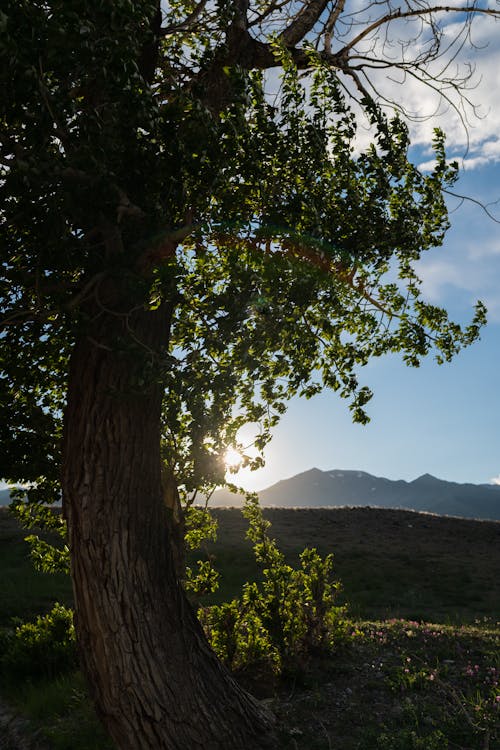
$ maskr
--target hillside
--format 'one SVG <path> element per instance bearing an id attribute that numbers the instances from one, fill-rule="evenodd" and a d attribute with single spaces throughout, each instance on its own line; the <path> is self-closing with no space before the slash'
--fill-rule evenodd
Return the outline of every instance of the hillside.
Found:
<path id="1" fill-rule="evenodd" d="M 364 618 L 381 618 L 402 617 L 440 622 L 473 621 L 479 617 L 488 616 L 498 620 L 500 595 L 500 523 L 438 516 L 420 512 L 401 510 L 365 508 L 265 508 L 264 515 L 272 524 L 271 533 L 276 539 L 290 564 L 296 565 L 299 552 L 306 546 L 315 547 L 323 555 L 333 552 L 335 556 L 335 569 L 342 582 L 346 599 L 357 616 Z M 213 511 L 219 523 L 218 541 L 207 545 L 207 552 L 215 557 L 215 564 L 223 570 L 221 601 L 238 594 L 242 580 L 251 580 L 256 573 L 250 542 L 245 541 L 246 521 L 237 509 L 221 508 Z"/>
<path id="2" fill-rule="evenodd" d="M 5 506 L 7 506 L 10 502 L 10 494 L 8 489 L 3 489 L 5 490 L 0 490 L 0 507 Z"/>
<path id="3" fill-rule="evenodd" d="M 289 563 L 296 566 L 299 554 L 305 546 L 314 547 L 323 555 L 335 553 L 335 571 L 343 584 L 343 598 L 351 604 L 351 613 L 362 619 L 404 617 L 435 622 L 473 622 L 478 618 L 489 617 L 498 620 L 500 596 L 500 523 L 439 516 L 403 510 L 345 507 L 341 508 L 266 508 L 263 515 L 272 523 L 271 535 L 276 538 Z M 0 625 L 7 625 L 12 617 L 30 617 L 49 609 L 54 600 L 71 605 L 71 583 L 65 574 L 51 575 L 35 571 L 24 539 L 26 532 L 4 508 L 0 511 Z M 219 524 L 218 538 L 192 553 L 192 561 L 209 556 L 221 574 L 221 586 L 215 597 L 220 603 L 240 594 L 242 582 L 256 579 L 259 574 L 250 543 L 245 537 L 248 523 L 237 509 L 221 508 L 213 510 Z"/>
<path id="4" fill-rule="evenodd" d="M 490 485 L 460 484 L 439 479 L 429 474 L 425 474 L 411 482 L 376 477 L 366 472 L 333 470 L 325 471 L 314 468 L 287 479 L 281 481 L 259 492 L 260 503 L 264 506 L 289 507 L 334 507 L 351 506 L 407 509 L 444 515 L 491 520 L 500 520 L 500 486 Z M 212 504 L 216 506 L 241 505 L 241 497 L 221 489 L 213 495 Z"/>
<path id="5" fill-rule="evenodd" d="M 257 494 L 263 507 L 341 507 L 345 506 L 405 509 L 465 518 L 488 520 L 500 520 L 500 486 L 485 484 L 478 485 L 469 483 L 463 484 L 442 480 L 429 474 L 425 474 L 410 482 L 377 477 L 363 471 L 339 470 L 323 471 L 315 468 L 278 482 Z M 223 489 L 214 493 L 210 505 L 214 507 L 242 506 L 242 497 Z M 0 506 L 9 505 L 9 490 L 0 490 Z"/>

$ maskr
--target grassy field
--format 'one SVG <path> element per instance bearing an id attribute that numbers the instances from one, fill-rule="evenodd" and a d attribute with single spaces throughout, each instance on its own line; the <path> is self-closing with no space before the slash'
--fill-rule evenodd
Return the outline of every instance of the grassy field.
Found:
<path id="1" fill-rule="evenodd" d="M 407 511 L 365 508 L 303 509 L 264 509 L 264 515 L 272 522 L 272 533 L 291 562 L 296 562 L 298 554 L 305 546 L 316 547 L 321 554 L 334 553 L 338 577 L 343 584 L 345 601 L 349 604 L 352 616 L 358 619 L 404 618 L 446 623 L 474 623 L 479 617 L 500 617 L 500 523 L 449 518 Z M 219 541 L 207 548 L 224 574 L 219 598 L 223 600 L 237 593 L 242 580 L 247 580 L 256 575 L 250 543 L 245 541 L 246 522 L 239 511 L 232 509 L 215 509 L 219 524 Z"/>
<path id="2" fill-rule="evenodd" d="M 253 684 L 252 688 L 271 705 L 277 716 L 282 748 L 295 750 L 494 750 L 500 747 L 498 684 L 500 669 L 500 523 L 445 518 L 405 511 L 349 509 L 268 509 L 264 513 L 272 522 L 272 533 L 292 563 L 304 546 L 316 546 L 321 553 L 335 553 L 336 569 L 353 622 L 351 639 L 330 658 L 311 665 L 306 673 L 274 686 Z M 13 686 L 2 694 L 29 718 L 53 750 L 104 750 L 110 746 L 99 730 L 78 672 L 40 685 L 32 682 Z M 6 512 L 0 511 L 0 624 L 6 627 L 13 617 L 25 618 L 49 609 L 54 600 L 71 603 L 70 584 L 64 576 L 51 576 L 33 572 L 22 531 Z M 208 548 L 222 574 L 222 586 L 215 598 L 222 600 L 238 594 L 242 582 L 258 576 L 249 543 L 244 540 L 246 524 L 238 510 L 218 509 L 219 540 Z"/>
<path id="3" fill-rule="evenodd" d="M 47 612 L 55 600 L 71 605 L 72 599 L 71 582 L 65 574 L 49 575 L 35 571 L 30 556 L 29 545 L 23 541 L 28 532 L 20 527 L 17 521 L 11 516 L 6 508 L 0 508 L 0 627 L 8 625 L 13 617 L 27 619 L 35 615 Z"/>

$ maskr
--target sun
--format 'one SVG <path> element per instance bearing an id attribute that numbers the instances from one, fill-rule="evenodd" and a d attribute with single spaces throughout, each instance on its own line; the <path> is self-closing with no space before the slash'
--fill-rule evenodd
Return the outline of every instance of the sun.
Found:
<path id="1" fill-rule="evenodd" d="M 232 447 L 231 447 L 226 450 L 224 457 L 224 463 L 227 469 L 232 472 L 236 472 L 240 467 L 243 461 L 243 457 L 239 451 Z"/>

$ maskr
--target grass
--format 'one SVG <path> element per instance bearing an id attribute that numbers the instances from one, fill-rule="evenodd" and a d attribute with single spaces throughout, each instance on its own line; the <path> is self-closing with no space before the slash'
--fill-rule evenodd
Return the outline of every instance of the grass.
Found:
<path id="1" fill-rule="evenodd" d="M 112 750 L 113 746 L 98 721 L 88 695 L 87 688 L 80 672 L 76 671 L 52 680 L 29 681 L 19 685 L 9 691 L 9 702 L 26 717 L 32 730 L 53 750 Z"/>
<path id="2" fill-rule="evenodd" d="M 337 509 L 265 509 L 264 514 L 272 523 L 272 533 L 289 560 L 295 563 L 304 546 L 315 546 L 322 555 L 334 552 L 336 572 L 343 585 L 345 598 L 353 617 L 361 619 L 403 618 L 448 623 L 473 623 L 478 618 L 500 616 L 500 523 L 443 517 L 407 511 L 365 508 L 341 508 Z M 219 525 L 219 541 L 209 546 L 207 551 L 214 556 L 224 576 L 217 599 L 224 600 L 237 594 L 242 581 L 254 578 L 257 574 L 249 542 L 244 541 L 246 523 L 237 509 L 216 509 Z"/>
<path id="3" fill-rule="evenodd" d="M 500 673 L 498 624 L 482 622 L 481 627 L 432 625 L 401 620 L 363 623 L 351 647 L 313 670 L 305 686 L 277 702 L 277 712 L 284 726 L 282 734 L 283 748 L 309 748 L 313 750 L 329 750 L 334 747 L 347 750 L 494 750 L 500 743 L 498 684 Z"/>
<path id="4" fill-rule="evenodd" d="M 47 613 L 55 600 L 71 606 L 72 596 L 71 582 L 65 574 L 49 574 L 37 572 L 33 566 L 28 545 L 23 541 L 28 532 L 22 529 L 6 508 L 0 508 L 0 569 L 2 573 L 0 577 L 0 627 L 7 626 L 14 618 L 28 619 L 38 614 Z"/>
<path id="5" fill-rule="evenodd" d="M 264 513 L 273 523 L 272 532 L 291 561 L 305 545 L 315 546 L 324 554 L 334 551 L 337 571 L 354 619 L 351 639 L 330 658 L 311 664 L 309 670 L 274 686 L 253 684 L 254 691 L 269 703 L 277 716 L 283 750 L 491 750 L 500 747 L 498 687 L 500 642 L 500 523 L 451 519 L 403 511 L 364 509 L 308 510 L 269 510 Z M 21 683 L 1 692 L 32 724 L 53 750 L 108 750 L 111 746 L 103 735 L 91 707 L 81 675 L 77 671 L 51 681 Z M 17 525 L 2 512 L 0 516 L 0 551 L 3 574 L 0 588 L 2 625 L 15 616 L 27 617 L 49 609 L 54 598 L 68 603 L 71 590 L 67 579 L 34 573 Z M 257 577 L 249 543 L 244 540 L 245 523 L 238 511 L 223 509 L 217 511 L 220 523 L 219 541 L 207 548 L 223 575 L 219 601 L 238 594 L 242 581 Z"/>

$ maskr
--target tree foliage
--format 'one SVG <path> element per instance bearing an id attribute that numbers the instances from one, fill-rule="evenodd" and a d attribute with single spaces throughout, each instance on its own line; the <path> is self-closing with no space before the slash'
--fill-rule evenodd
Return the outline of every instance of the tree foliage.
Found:
<path id="1" fill-rule="evenodd" d="M 120 312 L 126 323 L 135 306 L 153 308 L 166 298 L 176 298 L 172 332 L 160 358 L 131 335 L 116 342 L 136 370 L 137 389 L 159 379 L 165 382 L 164 455 L 186 490 L 222 481 L 222 454 L 246 422 L 258 423 L 257 447 L 262 449 L 291 394 L 312 395 L 327 385 L 349 400 L 354 419 L 365 422 L 369 388 L 359 383 L 360 368 L 371 358 L 396 350 L 414 367 L 432 349 L 444 360 L 475 339 L 485 314 L 480 305 L 472 325 L 463 331 L 442 310 L 422 302 L 415 264 L 423 252 L 440 244 L 448 223 L 443 191 L 456 178 L 456 165 L 446 163 L 443 134 L 435 131 L 435 170 L 423 174 L 408 160 L 408 129 L 399 117 L 388 119 L 368 94 L 362 99 L 373 131 L 373 143 L 361 153 L 356 148 L 357 124 L 340 74 L 358 75 L 328 57 L 332 31 L 312 2 L 289 23 L 273 3 L 252 8 L 248 29 L 260 39 L 274 16 L 281 18 L 287 30 L 270 38 L 265 47 L 267 63 L 282 69 L 279 96 L 273 103 L 267 93 L 263 59 L 247 70 L 230 45 L 244 7 L 229 1 L 216 10 L 177 2 L 165 9 L 155 72 L 145 79 L 144 57 L 153 41 L 151 2 L 114 4 L 14 3 L 3 12 L 3 74 L 7 95 L 3 104 L 2 195 L 4 230 L 2 242 L 2 401 L 12 406 L 2 429 L 3 458 L 0 474 L 15 481 L 37 482 L 33 493 L 48 498 L 56 495 L 60 436 L 68 358 L 74 339 L 88 325 L 88 301 L 104 312 L 103 289 L 109 277 L 127 278 L 131 288 L 130 308 Z M 299 56 L 295 43 L 306 8 L 317 17 L 317 39 L 327 38 L 324 51 L 305 40 Z"/>

